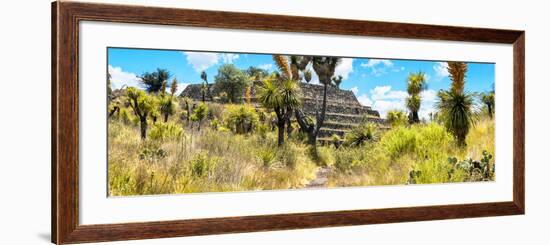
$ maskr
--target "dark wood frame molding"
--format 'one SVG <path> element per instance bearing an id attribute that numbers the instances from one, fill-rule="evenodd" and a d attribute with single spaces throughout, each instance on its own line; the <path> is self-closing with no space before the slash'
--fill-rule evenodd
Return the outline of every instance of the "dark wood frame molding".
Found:
<path id="1" fill-rule="evenodd" d="M 524 85 L 525 31 L 397 23 L 273 15 L 181 9 L 59 1 L 52 3 L 52 123 L 52 183 L 52 242 L 59 244 L 157 238 L 227 233 L 342 226 L 432 220 L 525 214 L 524 186 L 525 181 L 524 168 Z M 415 207 L 323 212 L 234 217 L 101 225 L 80 225 L 78 216 L 79 136 L 78 58 L 79 52 L 79 21 L 96 21 L 222 28 L 348 35 L 459 41 L 513 44 L 514 121 L 513 144 L 513 201 L 507 202 L 481 203 Z"/>

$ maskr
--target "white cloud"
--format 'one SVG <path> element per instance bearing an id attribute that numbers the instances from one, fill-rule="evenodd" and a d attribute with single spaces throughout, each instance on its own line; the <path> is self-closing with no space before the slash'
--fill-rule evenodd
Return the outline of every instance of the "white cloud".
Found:
<path id="1" fill-rule="evenodd" d="M 187 62 L 199 73 L 218 63 L 219 58 L 218 54 L 214 53 L 202 52 L 182 52 L 186 57 Z"/>
<path id="2" fill-rule="evenodd" d="M 371 90 L 371 95 L 374 100 L 389 100 L 387 99 L 393 100 L 395 99 L 400 100 L 404 99 L 408 96 L 407 92 L 398 90 L 392 90 L 391 86 L 378 86 Z"/>
<path id="3" fill-rule="evenodd" d="M 380 113 L 381 117 L 385 118 L 389 110 L 401 110 L 407 112 L 406 103 L 406 99 L 408 96 L 408 92 L 401 90 L 393 90 L 391 86 L 378 86 L 369 91 L 370 95 L 364 94 L 357 97 L 357 98 L 362 105 L 369 106 Z M 437 92 L 433 90 L 426 90 L 421 93 L 421 108 L 419 112 L 420 118 L 428 119 L 431 112 L 435 112 L 435 104 L 437 96 Z"/>
<path id="4" fill-rule="evenodd" d="M 239 58 L 239 54 L 223 53 L 223 54 L 204 52 L 182 52 L 186 57 L 187 62 L 191 65 L 196 72 L 199 73 L 219 63 L 219 62 L 226 63 L 232 63 Z"/>
<path id="5" fill-rule="evenodd" d="M 271 71 L 273 67 L 273 64 L 260 64 L 262 65 L 258 65 L 258 68 L 266 70 Z"/>
<path id="6" fill-rule="evenodd" d="M 357 96 L 357 98 L 360 104 L 362 104 L 364 106 L 372 106 L 372 100 L 369 99 L 367 94 L 363 94 L 359 96 Z"/>
<path id="7" fill-rule="evenodd" d="M 229 53 L 225 54 L 221 54 L 221 58 L 224 63 L 233 63 L 233 61 L 239 58 L 239 55 L 237 54 L 232 54 Z"/>
<path id="8" fill-rule="evenodd" d="M 381 117 L 385 118 L 387 114 L 388 111 L 393 110 L 397 110 L 406 111 L 405 101 L 403 100 L 378 100 L 376 101 L 375 101 L 372 107 L 372 108 L 376 110 L 380 113 Z"/>
<path id="9" fill-rule="evenodd" d="M 361 63 L 360 66 L 362 67 L 369 68 L 371 69 L 371 73 L 375 76 L 380 76 L 387 73 L 387 68 L 393 67 L 394 64 L 389 60 L 383 59 L 368 59 L 370 60 L 366 63 Z M 401 69 L 392 69 L 393 71 L 397 71 L 404 70 L 403 66 Z"/>
<path id="10" fill-rule="evenodd" d="M 348 79 L 349 75 L 349 74 L 353 72 L 353 59 L 351 58 L 342 58 L 341 62 L 338 65 L 335 69 L 334 76 L 339 76 L 340 74 L 343 78 L 343 80 L 344 80 Z"/>
<path id="11" fill-rule="evenodd" d="M 390 60 L 380 59 L 368 59 L 370 60 L 366 63 L 362 63 L 361 66 L 363 67 L 367 67 L 371 68 L 380 64 L 383 64 L 385 66 L 393 66 L 393 64 Z"/>
<path id="12" fill-rule="evenodd" d="M 448 70 L 447 71 L 448 66 L 447 62 L 437 62 L 436 65 L 433 66 L 433 68 L 438 79 L 440 79 L 449 75 Z"/>
<path id="13" fill-rule="evenodd" d="M 114 67 L 110 65 L 108 67 L 108 71 L 111 76 L 111 83 L 112 89 L 119 89 L 125 85 L 128 87 L 140 87 L 140 81 L 142 80 L 133 73 L 123 71 L 121 67 Z"/>
<path id="14" fill-rule="evenodd" d="M 353 87 L 349 90 L 352 91 L 356 96 L 359 90 L 357 86 Z"/>

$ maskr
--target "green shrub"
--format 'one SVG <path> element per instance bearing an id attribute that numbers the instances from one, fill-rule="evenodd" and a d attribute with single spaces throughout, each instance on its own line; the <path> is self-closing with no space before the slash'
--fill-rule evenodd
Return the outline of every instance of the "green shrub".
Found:
<path id="1" fill-rule="evenodd" d="M 334 151 L 329 147 L 318 147 L 317 150 L 317 157 L 318 163 L 322 166 L 331 166 L 334 164 L 335 160 L 334 156 Z"/>
<path id="2" fill-rule="evenodd" d="M 162 141 L 171 140 L 180 140 L 183 135 L 183 131 L 182 127 L 174 123 L 170 122 L 166 123 L 159 122 L 155 124 L 154 124 L 152 128 L 149 133 L 149 138 L 152 140 Z"/>
<path id="3" fill-rule="evenodd" d="M 251 132 L 256 128 L 259 122 L 259 118 L 258 114 L 255 110 L 255 108 L 249 105 L 228 105 L 226 110 L 224 114 L 225 121 L 228 127 L 238 134 L 243 134 Z"/>
<path id="4" fill-rule="evenodd" d="M 268 169 L 269 168 L 273 165 L 275 161 L 277 156 L 276 151 L 272 150 L 273 148 L 269 149 L 263 149 L 258 152 L 258 156 L 260 160 L 263 167 Z"/>
<path id="5" fill-rule="evenodd" d="M 217 164 L 216 158 L 212 158 L 210 157 L 206 154 L 202 153 L 198 153 L 189 161 L 190 171 L 191 175 L 195 177 L 201 177 L 208 176 L 210 172 L 212 172 L 216 166 Z"/>
<path id="6" fill-rule="evenodd" d="M 362 124 L 359 126 L 354 128 L 350 131 L 344 135 L 344 144 L 348 146 L 361 146 L 368 142 L 372 142 L 376 140 L 377 136 L 376 125 L 372 123 L 368 123 L 366 124 Z"/>

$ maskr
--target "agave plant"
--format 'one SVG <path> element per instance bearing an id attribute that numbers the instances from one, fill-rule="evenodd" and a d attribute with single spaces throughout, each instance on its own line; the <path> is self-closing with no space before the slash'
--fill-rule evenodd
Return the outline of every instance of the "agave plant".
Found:
<path id="1" fill-rule="evenodd" d="M 371 142 L 377 139 L 376 131 L 376 127 L 373 123 L 369 123 L 367 124 L 363 124 L 353 129 L 349 132 L 345 134 L 344 139 L 345 146 L 346 145 L 355 147 L 356 146 L 361 146 L 368 142 Z"/>

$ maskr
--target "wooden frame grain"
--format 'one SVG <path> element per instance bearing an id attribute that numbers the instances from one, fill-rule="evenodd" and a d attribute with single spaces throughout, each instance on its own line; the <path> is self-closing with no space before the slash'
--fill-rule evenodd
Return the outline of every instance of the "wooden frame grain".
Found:
<path id="1" fill-rule="evenodd" d="M 52 139 L 52 197 L 52 242 L 59 244 L 157 238 L 228 233 L 371 224 L 446 219 L 525 214 L 524 178 L 524 85 L 525 35 L 523 31 L 397 23 L 273 15 L 180 9 L 58 1 L 52 3 L 52 101 L 51 123 Z M 330 34 L 385 37 L 513 44 L 513 74 L 514 92 L 513 125 L 513 201 L 503 202 L 360 210 L 250 216 L 118 224 L 94 225 L 80 225 L 78 216 L 79 136 L 78 58 L 79 22 L 83 20 L 201 27 Z"/>

